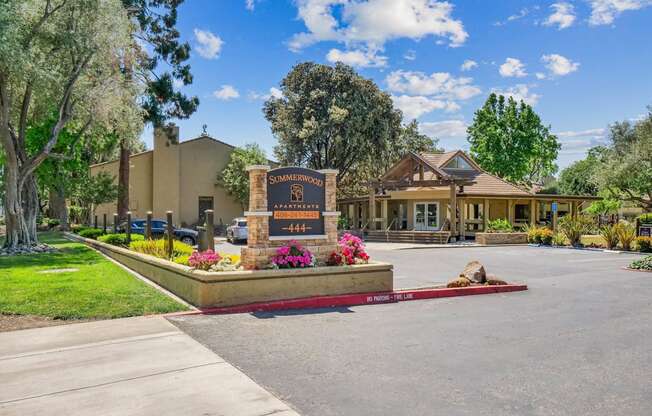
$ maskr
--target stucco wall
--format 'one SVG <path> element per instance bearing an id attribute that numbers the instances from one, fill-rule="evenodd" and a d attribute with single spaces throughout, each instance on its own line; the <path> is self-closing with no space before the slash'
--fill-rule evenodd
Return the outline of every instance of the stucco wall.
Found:
<path id="1" fill-rule="evenodd" d="M 153 153 L 150 151 L 131 156 L 130 161 L 130 184 L 129 188 L 130 208 L 135 218 L 145 216 L 147 211 L 152 210 L 152 179 Z M 107 172 L 114 177 L 117 184 L 119 161 L 114 161 L 92 166 L 90 169 L 91 175 L 95 175 L 101 172 Z M 117 203 L 110 203 L 98 206 L 95 213 L 98 215 L 98 221 L 101 225 L 103 214 L 107 214 L 108 223 L 112 225 L 113 219 L 113 214 L 117 212 Z"/>

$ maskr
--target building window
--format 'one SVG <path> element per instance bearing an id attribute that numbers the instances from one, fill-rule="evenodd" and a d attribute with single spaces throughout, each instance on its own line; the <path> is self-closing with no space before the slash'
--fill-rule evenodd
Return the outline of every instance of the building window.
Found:
<path id="1" fill-rule="evenodd" d="M 459 156 L 456 156 L 456 157 L 446 164 L 445 168 L 454 169 L 458 169 L 471 170 L 472 168 L 467 161 L 463 158 Z"/>
<path id="2" fill-rule="evenodd" d="M 529 205 L 527 204 L 516 204 L 515 207 L 515 222 L 525 222 L 529 221 Z"/>
<path id="3" fill-rule="evenodd" d="M 198 221 L 201 225 L 205 223 L 205 210 L 214 210 L 214 201 L 213 197 L 200 196 L 198 200 Z"/>

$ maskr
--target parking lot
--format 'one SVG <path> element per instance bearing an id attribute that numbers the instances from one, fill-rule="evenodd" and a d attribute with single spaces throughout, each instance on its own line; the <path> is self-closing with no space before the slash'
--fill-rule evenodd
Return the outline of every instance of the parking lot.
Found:
<path id="1" fill-rule="evenodd" d="M 305 415 L 652 415 L 652 383 L 640 381 L 652 379 L 652 275 L 622 270 L 636 255 L 527 247 L 388 250 L 387 246 L 369 244 L 369 250 L 374 258 L 395 263 L 397 287 L 415 287 L 444 282 L 457 274 L 468 260 L 479 259 L 494 273 L 507 280 L 528 283 L 530 290 L 525 292 L 430 300 L 347 308 L 214 316 L 191 316 L 170 318 L 172 322 Z"/>

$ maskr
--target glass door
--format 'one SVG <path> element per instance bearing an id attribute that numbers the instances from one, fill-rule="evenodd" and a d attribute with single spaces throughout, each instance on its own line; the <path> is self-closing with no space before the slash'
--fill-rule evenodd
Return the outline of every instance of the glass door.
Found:
<path id="1" fill-rule="evenodd" d="M 439 204 L 436 202 L 419 202 L 415 204 L 415 230 L 420 231 L 427 231 L 436 230 L 439 228 L 438 219 L 438 208 Z"/>

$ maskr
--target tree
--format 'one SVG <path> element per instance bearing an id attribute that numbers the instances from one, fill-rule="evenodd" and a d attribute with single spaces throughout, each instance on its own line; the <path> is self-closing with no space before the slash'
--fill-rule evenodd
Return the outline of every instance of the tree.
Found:
<path id="1" fill-rule="evenodd" d="M 575 162 L 563 170 L 560 174 L 558 182 L 560 193 L 567 195 L 588 195 L 593 196 L 598 195 L 599 189 L 596 177 L 596 169 L 600 161 L 594 153 L 589 152 L 587 158 Z"/>
<path id="2" fill-rule="evenodd" d="M 241 204 L 244 210 L 248 206 L 249 200 L 249 175 L 245 168 L 250 165 L 265 165 L 269 163 L 264 152 L 258 144 L 247 144 L 242 148 L 237 148 L 231 153 L 229 163 L 222 171 L 218 173 L 217 180 L 220 185 L 225 188 L 228 194 Z"/>
<path id="3" fill-rule="evenodd" d="M 550 128 L 543 125 L 540 118 L 531 107 L 522 101 L 518 104 L 511 96 L 507 99 L 503 96 L 492 93 L 482 107 L 475 112 L 473 124 L 467 129 L 471 155 L 482 168 L 507 180 L 518 183 L 530 184 L 538 182 L 547 176 L 556 172 L 557 167 L 554 163 L 561 147 L 556 136 L 550 133 Z"/>
<path id="4" fill-rule="evenodd" d="M 115 183 L 115 177 L 105 172 L 101 172 L 92 177 L 87 169 L 86 173 L 82 179 L 80 186 L 74 196 L 75 201 L 82 210 L 84 219 L 86 223 L 90 223 L 90 217 L 98 205 L 115 201 L 118 193 L 118 187 Z"/>
<path id="5" fill-rule="evenodd" d="M 130 37 L 130 22 L 119 0 L 4 0 L 0 9 L 0 116 L 0 142 L 5 153 L 5 209 L 7 233 L 4 246 L 11 249 L 31 247 L 38 242 L 36 232 L 36 218 L 39 206 L 35 171 L 48 157 L 52 157 L 62 129 L 69 127 L 81 136 L 93 125 L 110 125 L 122 134 L 131 135 L 140 129 L 138 110 L 135 104 L 137 88 L 125 74 L 125 70 L 136 70 L 137 46 Z M 37 149 L 28 152 L 26 133 L 28 126 L 40 124 L 52 115 L 51 107 L 55 107 L 55 121 L 47 132 L 47 140 Z"/>
<path id="6" fill-rule="evenodd" d="M 190 44 L 179 41 L 180 33 L 176 28 L 178 8 L 184 0 L 122 0 L 123 5 L 135 23 L 132 33 L 134 39 L 149 46 L 152 54 L 141 53 L 140 57 L 141 71 L 135 75 L 144 85 L 144 90 L 140 98 L 145 123 L 151 123 L 156 127 L 160 127 L 170 118 L 187 118 L 196 111 L 199 101 L 197 97 L 189 97 L 174 88 L 175 81 L 185 85 L 191 84 L 193 80 L 189 65 L 185 62 L 190 58 Z M 129 208 L 129 160 L 132 153 L 138 150 L 140 142 L 136 136 L 131 137 L 123 136 L 119 142 L 119 173 L 118 178 L 119 186 L 117 208 L 119 218 L 125 220 Z M 168 70 L 159 71 L 160 62 L 164 62 Z"/>
<path id="7" fill-rule="evenodd" d="M 296 65 L 281 82 L 282 97 L 271 97 L 264 105 L 264 113 L 278 142 L 274 152 L 280 163 L 288 165 L 305 166 L 314 169 L 339 169 L 339 181 L 347 177 L 357 164 L 369 158 L 381 159 L 399 141 L 401 118 L 401 112 L 393 108 L 391 97 L 382 91 L 370 80 L 361 77 L 349 66 L 337 62 L 335 67 L 307 62 Z"/>
<path id="8" fill-rule="evenodd" d="M 596 176 L 600 188 L 605 190 L 612 198 L 629 201 L 648 211 L 652 211 L 652 105 L 647 116 L 643 119 L 635 123 L 626 121 L 610 126 L 609 145 L 595 150 L 600 152 L 600 161 Z"/>

